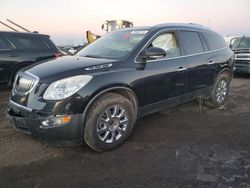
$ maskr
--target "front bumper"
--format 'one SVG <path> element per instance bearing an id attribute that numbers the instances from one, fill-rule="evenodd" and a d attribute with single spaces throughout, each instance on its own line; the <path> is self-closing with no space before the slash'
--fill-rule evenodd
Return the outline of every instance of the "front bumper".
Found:
<path id="1" fill-rule="evenodd" d="M 63 145 L 68 144 L 81 144 L 83 139 L 83 114 L 78 114 L 70 115 L 72 120 L 68 123 L 60 125 L 49 127 L 44 127 L 41 121 L 43 121 L 56 116 L 53 114 L 45 114 L 39 111 L 34 110 L 20 105 L 12 101 L 8 105 L 7 113 L 8 111 L 8 117 L 11 123 L 12 127 L 13 127 L 24 133 L 32 136 L 36 138 L 44 141 L 50 143 Z"/>

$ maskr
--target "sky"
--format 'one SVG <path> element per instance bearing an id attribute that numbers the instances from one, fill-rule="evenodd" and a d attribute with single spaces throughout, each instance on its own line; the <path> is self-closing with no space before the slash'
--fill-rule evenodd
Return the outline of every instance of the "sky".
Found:
<path id="1" fill-rule="evenodd" d="M 30 30 L 50 35 L 53 41 L 57 44 L 72 44 L 76 45 L 84 43 L 86 30 L 89 30 L 96 34 L 102 35 L 106 32 L 100 29 L 105 20 L 122 19 L 132 21 L 135 26 L 149 26 L 164 23 L 198 23 L 209 27 L 224 36 L 228 35 L 233 36 L 250 35 L 250 0 L 88 0 L 0 0 L 0 21 L 7 23 L 6 19 L 9 19 L 21 25 Z M 9 29 L 0 24 L 0 30 L 7 30 Z"/>

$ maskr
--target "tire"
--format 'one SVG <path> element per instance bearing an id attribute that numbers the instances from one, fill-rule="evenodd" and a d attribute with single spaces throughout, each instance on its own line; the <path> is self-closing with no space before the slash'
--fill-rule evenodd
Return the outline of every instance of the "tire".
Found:
<path id="1" fill-rule="evenodd" d="M 131 133 L 136 119 L 135 114 L 136 114 L 132 104 L 128 99 L 119 94 L 113 93 L 107 93 L 99 98 L 97 101 L 95 101 L 88 111 L 87 114 L 85 126 L 84 131 L 84 139 L 86 144 L 92 148 L 97 151 L 105 151 L 110 150 L 116 148 L 125 142 Z"/>
<path id="2" fill-rule="evenodd" d="M 215 108 L 220 106 L 224 104 L 228 96 L 229 91 L 229 87 L 231 80 L 231 75 L 225 72 L 223 73 L 221 73 L 217 78 L 215 82 L 212 90 L 210 95 L 208 103 L 209 105 L 210 106 Z"/>

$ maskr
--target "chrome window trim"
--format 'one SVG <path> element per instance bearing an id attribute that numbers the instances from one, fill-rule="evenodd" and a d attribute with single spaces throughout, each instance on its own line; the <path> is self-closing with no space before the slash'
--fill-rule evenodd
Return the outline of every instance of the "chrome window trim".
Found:
<path id="1" fill-rule="evenodd" d="M 5 48 L 7 49 L 0 49 L 0 51 L 10 51 L 14 49 L 9 49 Z"/>
<path id="2" fill-rule="evenodd" d="M 216 50 L 209 51 L 200 53 L 193 54 L 189 55 L 185 55 L 176 57 L 169 58 L 165 58 L 152 60 L 148 60 L 147 63 L 150 62 L 148 63 L 152 62 L 159 61 L 169 60 L 182 58 L 187 57 L 197 56 L 198 55 L 212 53 L 218 51 L 220 51 L 225 49 L 228 47 L 224 47 L 226 48 L 223 48 Z M 137 63 L 139 63 L 138 61 Z"/>
<path id="3" fill-rule="evenodd" d="M 152 41 L 155 36 L 163 32 L 167 32 L 168 31 L 170 32 L 174 30 L 177 31 L 185 30 L 186 31 L 203 32 L 212 32 L 214 31 L 194 29 L 188 28 L 167 28 L 169 29 L 164 29 L 154 34 L 142 48 L 139 52 L 134 59 L 134 63 L 140 63 L 140 62 L 136 60 L 141 52 L 143 51 L 148 44 Z M 175 59 L 187 57 L 190 57 L 203 54 L 212 53 L 214 52 L 223 50 L 228 48 L 226 45 L 224 48 L 216 49 L 217 50 L 212 50 L 200 53 L 193 54 L 180 56 L 176 57 L 168 58 L 167 57 L 165 58 L 152 60 L 148 60 L 147 63 L 158 61 L 162 61 Z"/>
<path id="4" fill-rule="evenodd" d="M 10 103 L 15 106 L 28 112 L 32 112 L 32 109 L 28 107 L 26 107 L 15 102 L 11 100 L 10 99 Z"/>

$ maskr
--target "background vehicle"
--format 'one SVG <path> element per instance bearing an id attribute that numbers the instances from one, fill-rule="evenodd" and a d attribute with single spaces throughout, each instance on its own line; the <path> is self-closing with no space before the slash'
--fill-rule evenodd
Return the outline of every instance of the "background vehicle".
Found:
<path id="1" fill-rule="evenodd" d="M 61 54 L 57 48 L 54 44 L 50 39 L 48 35 L 44 35 L 35 33 L 8 32 L 7 32 L 3 31 L 4 32 L 0 32 L 0 86 L 12 85 L 16 74 L 20 69 L 32 64 L 60 56 Z"/>
<path id="2" fill-rule="evenodd" d="M 103 29 L 107 32 L 109 32 L 120 29 L 125 28 L 133 27 L 133 23 L 129 21 L 123 20 L 106 20 L 104 24 L 102 24 L 102 29 Z"/>
<path id="3" fill-rule="evenodd" d="M 25 69 L 19 72 L 13 88 L 8 110 L 13 126 L 38 138 L 53 142 L 69 142 L 80 143 L 84 140 L 93 150 L 103 151 L 115 148 L 124 143 L 130 134 L 137 119 L 148 114 L 162 110 L 169 106 L 177 105 L 201 96 L 207 97 L 213 106 L 217 107 L 225 103 L 228 93 L 234 67 L 234 54 L 221 36 L 214 32 L 202 26 L 191 24 L 164 24 L 151 27 L 128 28 L 109 33 L 86 47 L 74 56 L 63 57 Z"/>
<path id="4" fill-rule="evenodd" d="M 106 20 L 104 24 L 103 23 L 101 28 L 107 32 L 109 32 L 119 29 L 133 27 L 133 23 L 129 21 L 123 20 Z M 97 35 L 88 30 L 86 33 L 86 37 L 89 44 L 93 42 L 97 39 L 101 37 L 100 35 Z"/>
<path id="5" fill-rule="evenodd" d="M 235 72 L 238 73 L 250 73 L 250 37 L 242 36 L 244 37 L 236 37 L 232 39 L 231 38 L 230 44 L 230 48 L 234 51 L 235 55 L 235 65 L 236 69 Z"/>

